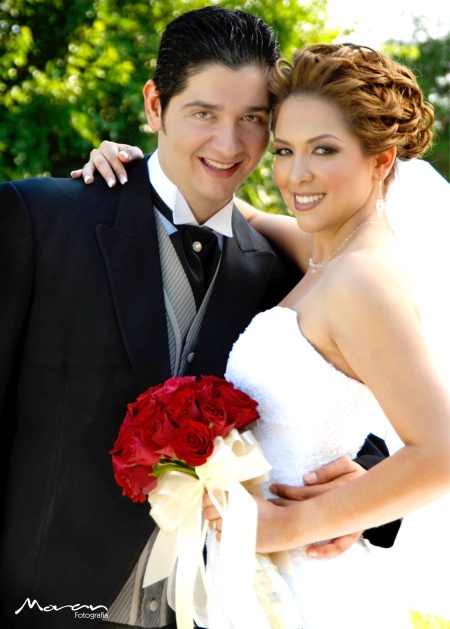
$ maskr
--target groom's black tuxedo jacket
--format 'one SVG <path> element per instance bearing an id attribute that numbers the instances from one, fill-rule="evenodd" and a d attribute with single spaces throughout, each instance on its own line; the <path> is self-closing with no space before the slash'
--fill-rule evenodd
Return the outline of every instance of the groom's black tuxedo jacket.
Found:
<path id="1" fill-rule="evenodd" d="M 109 455 L 129 402 L 147 388 L 170 377 L 167 330 L 157 238 L 146 160 L 141 160 L 129 168 L 129 183 L 109 189 L 99 177 L 91 187 L 80 181 L 44 178 L 7 183 L 0 186 L 0 407 L 3 430 L 10 426 L 13 434 L 3 451 L 11 453 L 2 547 L 2 590 L 6 611 L 22 629 L 66 629 L 98 626 L 98 621 L 78 619 L 71 609 L 56 611 L 23 610 L 14 615 L 28 598 L 42 606 L 111 605 L 138 559 L 153 527 L 148 504 L 133 504 L 116 485 Z M 257 311 L 275 305 L 297 280 L 299 274 L 234 210 L 233 219 L 234 239 L 224 239 L 223 259 L 203 323 L 191 373 L 222 375 L 232 344 Z"/>

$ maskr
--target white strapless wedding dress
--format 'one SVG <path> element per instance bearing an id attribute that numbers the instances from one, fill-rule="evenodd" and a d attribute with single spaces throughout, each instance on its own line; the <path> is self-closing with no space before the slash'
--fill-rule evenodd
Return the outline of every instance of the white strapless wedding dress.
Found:
<path id="1" fill-rule="evenodd" d="M 260 419 L 250 427 L 272 466 L 271 481 L 301 486 L 303 474 L 340 457 L 354 458 L 368 434 L 385 421 L 380 407 L 367 387 L 337 370 L 321 356 L 301 333 L 295 312 L 287 308 L 275 307 L 256 316 L 234 345 L 227 366 L 226 378 L 259 402 Z M 330 560 L 308 558 L 301 547 L 290 552 L 294 574 L 284 576 L 296 599 L 303 621 L 303 629 L 401 629 L 411 627 L 408 611 L 402 595 L 401 582 L 396 578 L 393 566 L 364 540 L 360 540 L 341 556 Z M 235 629 L 227 617 L 227 610 L 232 602 L 221 600 L 215 578 L 215 568 L 220 546 L 211 533 L 208 538 L 208 570 L 214 601 L 209 613 L 209 629 Z"/>

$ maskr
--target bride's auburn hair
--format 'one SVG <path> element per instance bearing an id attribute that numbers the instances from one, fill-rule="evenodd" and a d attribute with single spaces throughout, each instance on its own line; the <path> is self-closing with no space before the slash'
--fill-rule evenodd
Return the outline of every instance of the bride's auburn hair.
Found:
<path id="1" fill-rule="evenodd" d="M 278 61 L 270 77 L 270 89 L 275 98 L 273 121 L 275 125 L 279 108 L 285 99 L 297 95 L 310 95 L 322 97 L 337 106 L 343 114 L 351 131 L 360 141 L 363 151 L 369 155 L 375 155 L 395 145 L 398 158 L 408 160 L 423 155 L 432 142 L 431 127 L 434 121 L 433 106 L 426 104 L 414 75 L 409 69 L 379 52 L 367 47 L 349 43 L 345 44 L 315 44 L 307 46 L 294 54 L 292 64 L 282 59 Z"/>

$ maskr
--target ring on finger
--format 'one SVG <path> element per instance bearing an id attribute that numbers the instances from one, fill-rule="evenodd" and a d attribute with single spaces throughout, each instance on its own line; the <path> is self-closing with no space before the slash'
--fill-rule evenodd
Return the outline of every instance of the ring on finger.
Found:
<path id="1" fill-rule="evenodd" d="M 217 524 L 215 519 L 213 522 L 213 531 L 216 531 L 217 529 Z"/>

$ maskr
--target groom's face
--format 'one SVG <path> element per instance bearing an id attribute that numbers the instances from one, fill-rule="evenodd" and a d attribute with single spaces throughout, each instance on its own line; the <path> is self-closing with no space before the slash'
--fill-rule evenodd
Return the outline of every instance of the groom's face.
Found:
<path id="1" fill-rule="evenodd" d="M 266 150 L 269 138 L 269 98 L 266 74 L 255 65 L 247 65 L 235 71 L 221 64 L 212 64 L 190 77 L 184 90 L 171 98 L 163 116 L 154 83 L 149 81 L 144 90 L 148 121 L 153 130 L 158 132 L 159 159 L 164 172 L 183 194 L 199 222 L 203 222 L 220 209 L 231 199 L 238 188 L 255 168 Z"/>

